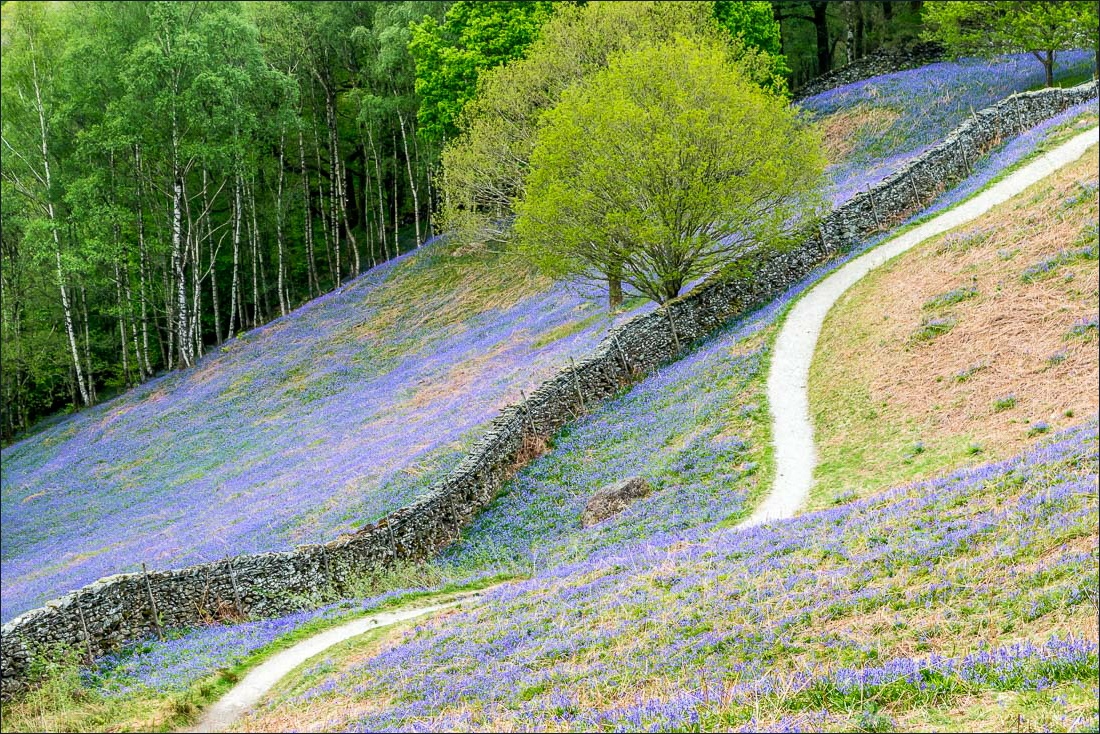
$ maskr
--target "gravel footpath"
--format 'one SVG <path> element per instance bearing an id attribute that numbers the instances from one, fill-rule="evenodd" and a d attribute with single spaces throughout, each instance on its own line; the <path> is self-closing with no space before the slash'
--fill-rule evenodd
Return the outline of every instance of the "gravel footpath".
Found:
<path id="1" fill-rule="evenodd" d="M 767 384 L 767 394 L 771 412 L 777 472 L 773 488 L 759 508 L 738 527 L 750 527 L 772 520 L 790 517 L 803 505 L 810 492 L 816 460 L 807 391 L 809 369 L 824 320 L 831 307 L 845 291 L 872 270 L 929 238 L 971 221 L 1064 166 L 1080 158 L 1088 148 L 1098 142 L 1098 127 L 1080 134 L 1038 158 L 973 198 L 890 240 L 848 263 L 807 292 L 789 312 L 776 339 Z"/>
<path id="2" fill-rule="evenodd" d="M 777 473 L 774 488 L 756 512 L 740 525 L 746 527 L 793 515 L 809 495 L 815 462 L 812 431 L 807 398 L 807 378 L 817 339 L 826 315 L 839 296 L 871 270 L 926 239 L 972 220 L 1077 158 L 1098 141 L 1098 128 L 1081 134 L 1013 174 L 975 198 L 878 247 L 842 267 L 803 296 L 787 316 L 776 341 L 767 388 L 773 419 Z M 219 700 L 208 708 L 190 732 L 223 732 L 244 713 L 251 709 L 274 684 L 307 660 L 338 643 L 371 630 L 439 611 L 480 595 L 478 591 L 446 603 L 382 613 L 360 618 L 310 637 L 277 654 L 255 668 Z"/>
<path id="3" fill-rule="evenodd" d="M 250 671 L 220 699 L 205 710 L 189 732 L 224 732 L 241 716 L 248 711 L 281 679 L 307 660 L 329 648 L 352 637 L 389 625 L 426 615 L 457 605 L 481 595 L 481 591 L 465 594 L 445 603 L 375 614 L 356 619 L 308 638 L 274 655 Z"/>

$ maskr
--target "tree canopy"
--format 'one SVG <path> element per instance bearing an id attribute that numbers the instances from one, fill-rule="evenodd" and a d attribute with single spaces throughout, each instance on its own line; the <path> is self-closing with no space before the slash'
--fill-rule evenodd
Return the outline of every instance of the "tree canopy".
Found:
<path id="1" fill-rule="evenodd" d="M 818 136 L 781 97 L 758 87 L 722 44 L 681 37 L 673 41 L 641 44 L 637 49 L 613 54 L 607 67 L 563 92 L 561 103 L 545 114 L 545 124 L 537 134 L 524 196 L 517 206 L 516 228 L 524 251 L 547 272 L 606 280 L 611 272 L 644 295 L 662 303 L 678 295 L 685 284 L 758 247 L 772 247 L 790 235 L 817 209 L 825 161 Z"/>
<path id="2" fill-rule="evenodd" d="M 1097 3 L 1068 0 L 968 0 L 955 2 L 930 2 L 925 7 L 925 17 L 930 26 L 926 36 L 942 43 L 953 54 L 986 56 L 1014 52 L 1030 52 L 1044 65 L 1047 87 L 1053 86 L 1053 69 L 1056 52 L 1093 46 L 1100 49 L 1100 30 L 1098 26 Z"/>
<path id="3" fill-rule="evenodd" d="M 776 72 L 780 61 L 766 51 L 745 45 L 744 41 L 716 22 L 714 2 L 614 2 L 562 7 L 546 24 L 524 58 L 483 73 L 477 93 L 460 116 L 461 133 L 442 152 L 442 219 L 447 229 L 467 241 L 506 237 L 514 203 L 522 193 L 540 116 L 558 102 L 562 91 L 605 66 L 611 54 L 677 35 L 702 38 L 724 45 L 755 82 L 779 91 L 786 89 L 783 77 Z M 608 279 L 612 307 L 620 302 L 620 292 L 614 278 Z"/>
<path id="4" fill-rule="evenodd" d="M 418 118 L 422 135 L 429 139 L 440 140 L 457 132 L 456 122 L 463 108 L 475 92 L 478 78 L 482 72 L 521 57 L 552 13 L 554 3 L 542 1 L 475 2 L 471 0 L 460 0 L 452 5 L 440 23 L 430 16 L 413 25 L 409 48 L 416 61 L 416 90 L 422 100 Z"/>

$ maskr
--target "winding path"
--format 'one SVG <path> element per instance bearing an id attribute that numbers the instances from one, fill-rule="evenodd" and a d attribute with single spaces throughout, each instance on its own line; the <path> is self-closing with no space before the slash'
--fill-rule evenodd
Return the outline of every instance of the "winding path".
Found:
<path id="1" fill-rule="evenodd" d="M 444 603 L 375 614 L 353 620 L 310 637 L 276 654 L 251 670 L 221 698 L 204 711 L 198 721 L 187 732 L 224 732 L 241 716 L 248 711 L 281 679 L 307 660 L 329 648 L 352 637 L 392 624 L 430 614 L 480 596 L 484 590 L 460 595 Z"/>
<path id="2" fill-rule="evenodd" d="M 803 505 L 810 492 L 816 460 L 807 391 L 809 370 L 823 323 L 831 307 L 844 292 L 870 271 L 925 240 L 972 220 L 1023 191 L 1031 185 L 1079 158 L 1100 139 L 1099 128 L 1092 128 L 1043 155 L 965 203 L 947 211 L 893 239 L 887 241 L 848 263 L 816 285 L 799 299 L 788 314 L 776 339 L 767 384 L 767 393 L 771 411 L 776 463 L 776 477 L 772 490 L 755 512 L 738 527 L 751 527 L 772 520 L 790 517 Z"/>
<path id="3" fill-rule="evenodd" d="M 806 293 L 789 313 L 777 337 L 766 389 L 772 412 L 776 454 L 777 476 L 771 492 L 753 515 L 738 526 L 747 527 L 792 516 L 806 500 L 811 487 L 815 462 L 812 426 L 808 409 L 807 386 L 809 369 L 823 321 L 832 305 L 846 290 L 873 269 L 928 238 L 972 220 L 1083 155 L 1088 148 L 1098 142 L 1098 128 L 1093 128 L 1051 151 L 974 198 L 885 243 L 850 262 Z M 465 594 L 444 603 L 362 617 L 310 637 L 277 654 L 255 668 L 219 700 L 208 708 L 190 731 L 197 732 L 224 731 L 253 706 L 282 678 L 307 660 L 338 643 L 371 630 L 437 612 L 481 595 L 481 591 Z"/>

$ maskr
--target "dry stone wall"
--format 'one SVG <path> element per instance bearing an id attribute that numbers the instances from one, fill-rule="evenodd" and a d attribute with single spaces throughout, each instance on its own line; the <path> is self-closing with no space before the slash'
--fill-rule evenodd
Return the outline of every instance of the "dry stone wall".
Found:
<path id="1" fill-rule="evenodd" d="M 505 479 L 534 454 L 533 449 L 568 422 L 658 366 L 675 359 L 700 338 L 752 308 L 772 300 L 822 262 L 921 210 L 937 191 L 969 174 L 972 163 L 1002 138 L 1013 135 L 1076 104 L 1098 97 L 1096 81 L 1070 89 L 1050 89 L 1013 96 L 976 114 L 937 145 L 894 174 L 824 217 L 817 232 L 796 248 L 757 255 L 740 263 L 749 278 L 714 276 L 680 298 L 613 329 L 587 359 L 571 364 L 518 403 L 502 410 L 467 456 L 428 493 L 355 534 L 321 545 L 308 545 L 284 552 L 243 555 L 180 569 L 121 574 L 105 578 L 11 620 L 0 629 L 0 668 L 3 698 L 8 698 L 31 682 L 32 659 L 57 647 L 77 649 L 92 658 L 167 629 L 195 625 L 226 613 L 259 617 L 286 613 L 303 607 L 305 596 L 325 590 L 342 591 L 354 577 L 398 559 L 426 559 L 456 539 L 465 524 L 490 502 Z"/>

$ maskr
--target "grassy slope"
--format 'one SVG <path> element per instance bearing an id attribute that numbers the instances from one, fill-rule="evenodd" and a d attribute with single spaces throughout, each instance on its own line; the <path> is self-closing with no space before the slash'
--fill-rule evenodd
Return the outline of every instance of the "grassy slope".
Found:
<path id="1" fill-rule="evenodd" d="M 812 506 L 823 507 L 835 498 L 862 495 L 950 467 L 1014 455 L 1042 431 L 1066 426 L 1098 411 L 1098 367 L 1095 325 L 1098 303 L 1097 237 L 1097 157 L 1095 147 L 1076 163 L 959 231 L 935 238 L 875 271 L 844 295 L 827 318 L 809 380 L 820 458 Z"/>
<path id="2" fill-rule="evenodd" d="M 540 278 L 512 259 L 488 254 L 457 255 L 438 243 L 380 268 L 283 318 L 214 350 L 194 370 L 167 375 L 97 408 L 71 418 L 3 451 L 3 619 L 102 576 L 145 562 L 159 568 L 330 539 L 403 504 L 455 464 L 481 426 L 503 406 L 545 379 L 568 358 L 589 351 L 610 324 L 602 304 Z"/>
<path id="3" fill-rule="evenodd" d="M 451 555 L 446 574 L 524 570 L 591 558 L 608 558 L 637 542 L 662 544 L 681 533 L 718 527 L 746 512 L 770 471 L 765 406 L 761 389 L 774 315 L 786 305 L 789 296 L 758 320 L 710 341 L 691 357 L 653 380 L 557 438 L 560 451 L 533 466 Z M 79 705 L 62 696 L 52 707 L 63 714 L 49 725 L 79 729 L 110 727 L 141 728 L 156 722 L 169 726 L 226 684 L 223 676 L 202 673 L 225 666 L 228 677 L 259 658 L 291 623 L 263 631 L 256 640 L 231 628 L 214 629 L 223 638 L 209 640 L 201 655 L 186 641 L 161 654 L 160 645 L 106 676 L 107 686 L 126 686 L 138 682 L 137 692 L 103 698 L 99 682 L 72 690 Z M 605 524 L 598 533 L 583 533 L 571 526 L 587 493 L 609 475 L 630 470 L 650 476 L 663 488 L 654 501 Z M 533 340 L 536 347 L 557 336 L 566 336 L 593 318 L 582 313 L 547 329 Z M 142 688 L 142 666 L 163 669 L 168 678 L 181 668 L 192 672 L 178 676 L 185 682 L 147 681 L 154 689 Z M 432 308 L 406 309 L 407 316 L 434 312 L 454 294 L 428 285 L 420 293 L 438 298 Z M 5 728 L 36 728 L 32 722 L 5 710 Z M 453 285 L 485 286 L 452 273 Z M 659 425 L 636 420 L 639 416 L 660 417 Z M 456 317 L 454 311 L 436 325 L 444 327 Z M 391 318 L 386 328 L 401 327 L 400 320 Z M 737 438 L 712 452 L 714 444 Z M 153 718 L 136 712 L 155 711 Z M 635 416 L 624 421 L 624 411 Z M 619 416 L 608 424 L 606 416 Z"/>
<path id="4" fill-rule="evenodd" d="M 268 706 L 240 724 L 243 731 L 323 725 L 327 728 L 537 729 L 666 728 L 955 729 L 996 730 L 1012 726 L 1072 730 L 1096 725 L 1097 429 L 1095 419 L 1055 438 L 1011 434 L 1004 451 L 1030 450 L 1008 461 L 985 465 L 855 500 L 758 530 L 736 533 L 708 526 L 617 544 L 497 594 L 487 607 L 420 624 L 363 655 L 332 655 L 306 678 L 288 682 Z M 1064 212 L 1070 230 L 1080 225 L 1077 208 L 1095 213 L 1094 161 L 1087 161 L 1006 206 Z M 905 383 L 920 396 L 937 374 L 933 360 L 917 360 L 909 368 L 916 381 Z M 1025 386 L 1035 375 L 1025 362 L 1005 366 L 1005 381 Z M 1089 266 L 1068 282 L 1083 282 L 1095 309 L 1095 260 L 1079 260 Z M 1082 370 L 1095 388 L 1095 341 L 1055 366 L 1092 354 Z M 902 258 L 892 270 L 914 282 L 920 267 Z M 957 455 L 928 451 L 940 471 L 960 462 Z M 1021 237 L 1030 223 L 1025 214 L 1011 220 Z M 564 465 L 588 446 L 583 442 L 565 451 Z M 1015 307 L 1007 293 L 997 307 Z M 978 296 L 953 303 L 978 306 Z M 1083 173 L 1085 197 L 1076 196 Z M 1082 339 L 1096 339 L 1086 326 Z"/>
<path id="5" fill-rule="evenodd" d="M 608 326 L 599 304 L 549 286 L 515 263 L 491 256 L 454 256 L 438 245 L 381 268 L 271 324 L 215 349 L 196 369 L 160 378 L 96 409 L 62 420 L 3 452 L 2 511 L 3 619 L 104 575 L 135 569 L 142 560 L 160 568 L 328 539 L 403 504 L 452 466 L 481 426 L 503 404 L 547 375 L 568 356 L 585 352 Z M 838 152 L 833 170 L 837 202 L 935 141 L 974 108 L 1035 84 L 1038 65 L 1022 56 L 985 64 L 949 63 L 850 85 L 801 102 L 819 116 L 867 108 L 877 110 L 869 126 L 850 120 L 833 131 L 858 143 Z M 1060 59 L 1059 77 L 1088 68 L 1091 57 L 1068 55 Z"/>

